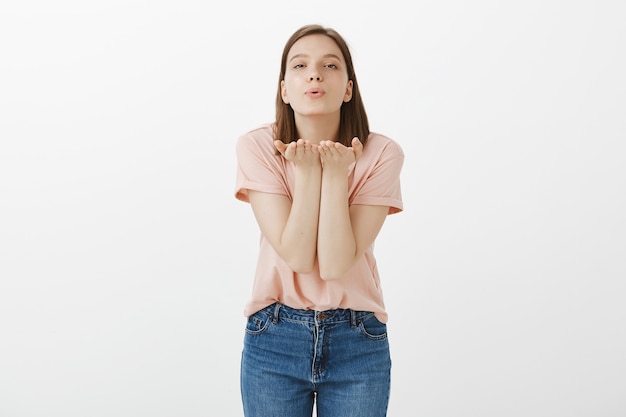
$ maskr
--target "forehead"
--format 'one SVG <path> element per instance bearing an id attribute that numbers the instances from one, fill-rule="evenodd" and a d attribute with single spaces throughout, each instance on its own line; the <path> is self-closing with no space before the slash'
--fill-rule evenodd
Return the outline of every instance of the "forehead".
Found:
<path id="1" fill-rule="evenodd" d="M 288 60 L 297 55 L 302 55 L 314 57 L 319 56 L 330 55 L 330 54 L 338 56 L 343 62 L 343 55 L 340 49 L 332 38 L 322 34 L 315 34 L 304 36 L 294 43 L 289 52 L 287 58 Z"/>

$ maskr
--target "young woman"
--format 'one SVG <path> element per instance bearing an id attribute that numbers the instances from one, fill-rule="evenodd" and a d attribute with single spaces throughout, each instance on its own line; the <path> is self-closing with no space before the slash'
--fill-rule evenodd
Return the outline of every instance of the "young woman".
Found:
<path id="1" fill-rule="evenodd" d="M 320 417 L 385 417 L 389 398 L 391 362 L 386 327 L 387 317 L 373 249 L 375 239 L 388 215 L 402 210 L 400 175 L 404 157 L 401 147 L 390 138 L 369 131 L 368 120 L 360 94 L 350 52 L 345 41 L 335 30 L 317 25 L 308 25 L 297 30 L 288 40 L 283 50 L 276 103 L 276 120 L 246 133 L 239 138 L 236 149 L 238 165 L 235 197 L 250 203 L 261 232 L 258 262 L 251 296 L 244 310 L 247 320 L 241 366 L 241 389 L 244 412 L 246 417 L 311 417 L 314 405 Z"/>

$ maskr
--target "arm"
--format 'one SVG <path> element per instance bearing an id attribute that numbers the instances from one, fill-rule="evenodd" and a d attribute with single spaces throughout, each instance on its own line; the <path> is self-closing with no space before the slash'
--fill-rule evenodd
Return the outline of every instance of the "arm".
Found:
<path id="1" fill-rule="evenodd" d="M 254 191 L 249 191 L 249 199 L 256 219 L 262 233 L 279 255 L 290 267 L 294 271 L 300 273 L 310 273 L 315 264 L 318 227 L 320 189 L 321 185 L 321 164 L 317 148 L 305 141 L 300 140 L 286 145 L 279 141 L 275 142 L 275 146 L 285 158 L 295 163 L 295 188 L 293 192 L 293 202 L 283 195 L 273 194 Z"/>
<path id="2" fill-rule="evenodd" d="M 340 144 L 332 142 L 321 142 L 320 153 L 323 165 L 318 234 L 317 243 L 317 253 L 321 277 L 326 280 L 340 279 L 354 264 L 373 243 L 381 228 L 388 213 L 389 208 L 385 206 L 357 205 L 348 206 L 348 169 L 350 164 L 358 159 L 362 151 L 362 143 L 356 139 L 352 143 L 352 148 L 347 148 Z"/>

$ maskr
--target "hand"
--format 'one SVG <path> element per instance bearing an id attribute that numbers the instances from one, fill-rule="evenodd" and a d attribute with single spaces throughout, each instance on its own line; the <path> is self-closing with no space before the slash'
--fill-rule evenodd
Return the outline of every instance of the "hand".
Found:
<path id="1" fill-rule="evenodd" d="M 299 139 L 296 141 L 286 144 L 279 140 L 275 140 L 274 143 L 275 148 L 279 151 L 284 158 L 295 163 L 298 166 L 314 166 L 320 164 L 319 146 L 312 144 L 307 140 Z"/>
<path id="2" fill-rule="evenodd" d="M 362 154 L 363 149 L 363 145 L 357 137 L 352 139 L 352 147 L 347 147 L 338 142 L 328 141 L 321 141 L 319 145 L 319 152 L 324 169 L 347 169 L 352 163 L 357 161 Z"/>

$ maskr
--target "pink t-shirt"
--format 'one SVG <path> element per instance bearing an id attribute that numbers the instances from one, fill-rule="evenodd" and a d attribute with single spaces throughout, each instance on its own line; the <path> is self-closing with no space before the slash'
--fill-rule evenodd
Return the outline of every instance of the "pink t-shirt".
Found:
<path id="1" fill-rule="evenodd" d="M 295 272 L 284 262 L 266 239 L 261 234 L 258 261 L 251 296 L 243 310 L 246 317 L 276 301 L 297 309 L 310 309 L 319 311 L 340 308 L 374 312 L 382 323 L 388 322 L 378 271 L 372 245 L 344 276 L 337 280 L 327 281 L 321 279 L 317 265 L 311 273 L 301 274 Z M 389 215 L 403 210 L 400 182 L 400 175 L 404 158 L 403 150 L 395 141 L 376 133 L 370 133 L 362 154 L 358 161 L 351 166 L 349 177 L 349 204 L 378 205 L 389 206 Z M 287 195 L 291 200 L 295 179 L 294 164 L 275 153 L 271 124 L 266 124 L 239 137 L 236 148 L 237 170 L 235 198 L 248 203 L 248 190 Z"/>

